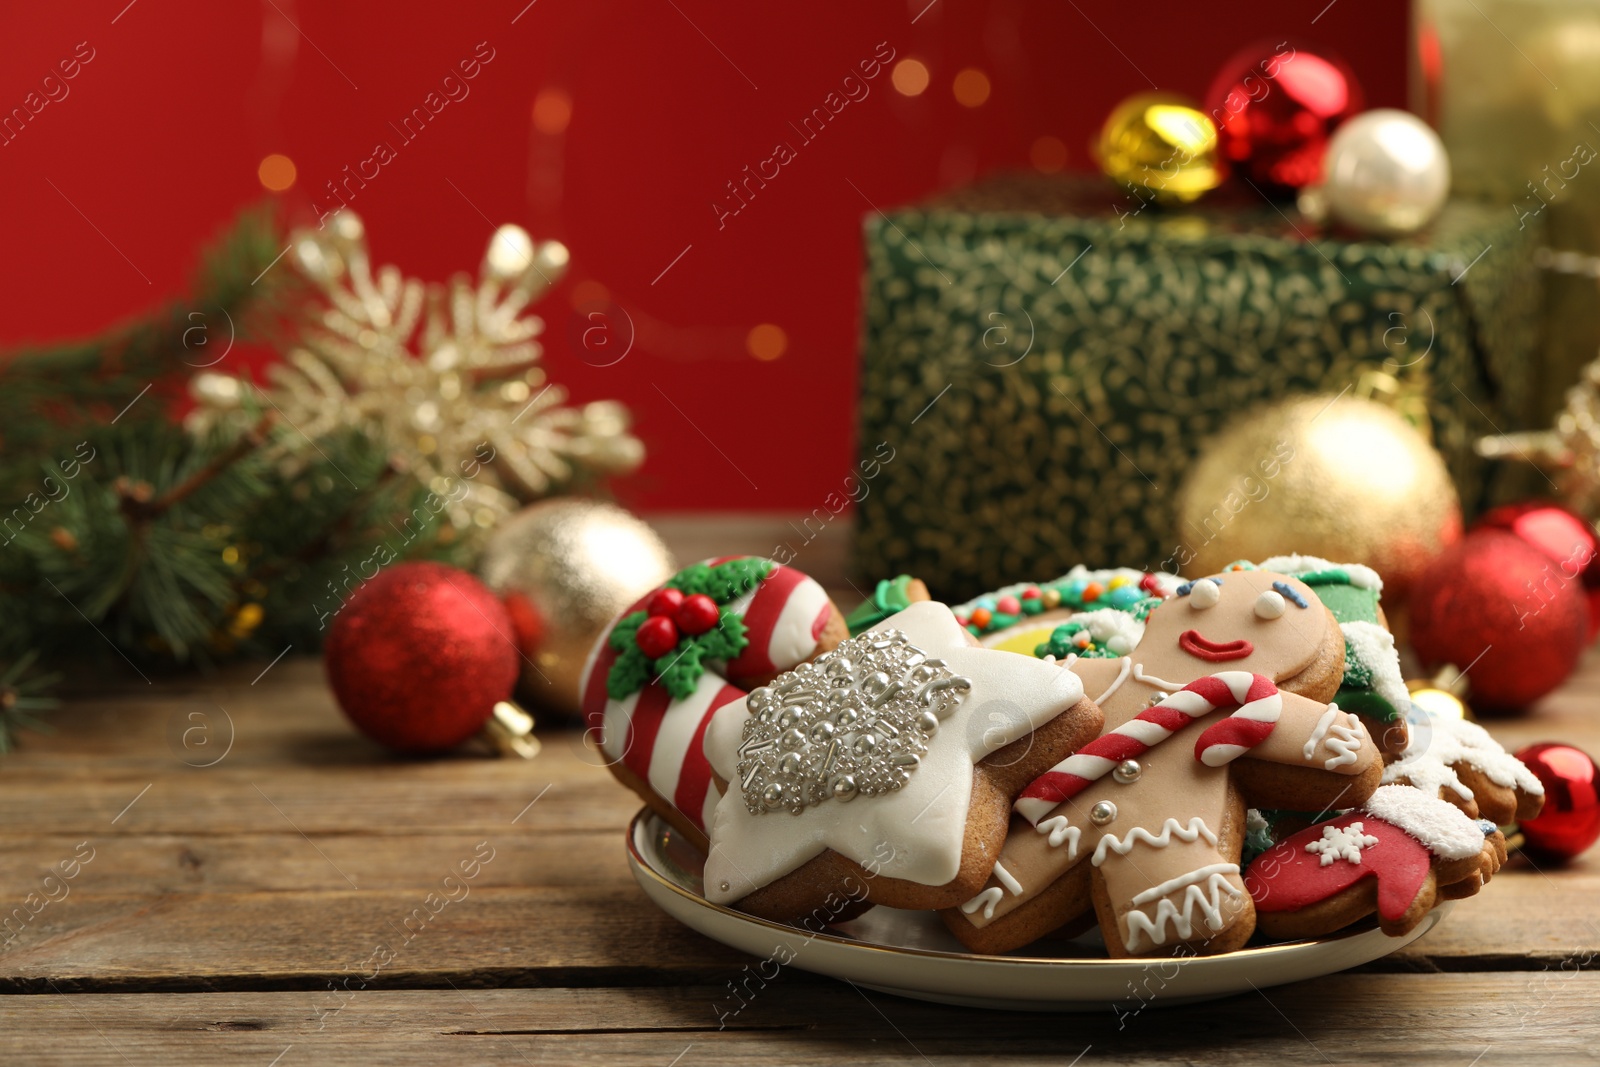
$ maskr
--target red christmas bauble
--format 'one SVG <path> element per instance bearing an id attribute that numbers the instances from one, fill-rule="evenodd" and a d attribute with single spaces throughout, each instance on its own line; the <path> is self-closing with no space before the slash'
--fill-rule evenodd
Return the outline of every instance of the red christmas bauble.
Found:
<path id="1" fill-rule="evenodd" d="M 640 650 L 652 660 L 666 656 L 676 647 L 680 635 L 673 618 L 663 615 L 651 615 L 638 628 L 635 634 L 635 642 Z"/>
<path id="2" fill-rule="evenodd" d="M 1564 860 L 1576 857 L 1600 839 L 1600 769 L 1588 754 L 1570 745 L 1546 742 L 1527 746 L 1516 753 L 1516 757 L 1533 771 L 1546 788 L 1545 806 L 1537 818 L 1520 824 L 1528 846 L 1537 852 Z"/>
<path id="3" fill-rule="evenodd" d="M 1600 631 L 1600 533 L 1580 515 L 1563 505 L 1547 501 L 1527 501 L 1496 508 L 1486 513 L 1474 524 L 1474 528 L 1494 528 L 1513 533 L 1538 549 L 1557 565 L 1557 578 L 1579 584 L 1587 601 L 1589 615 L 1588 638 L 1591 642 Z"/>
<path id="4" fill-rule="evenodd" d="M 459 569 L 435 563 L 418 562 L 393 565 L 357 589 L 334 619 L 324 648 L 327 674 L 338 703 L 357 728 L 376 741 L 402 752 L 432 752 L 448 748 L 472 736 L 492 714 L 495 703 L 511 697 L 521 661 L 512 639 L 514 627 L 505 607 L 478 579 Z"/>
<path id="5" fill-rule="evenodd" d="M 1285 197 L 1320 179 L 1322 162 L 1329 138 L 1340 123 L 1364 109 L 1363 93 L 1350 67 L 1332 53 L 1291 42 L 1261 42 L 1237 52 L 1220 70 L 1205 98 L 1204 109 L 1218 128 L 1219 155 L 1226 165 L 1269 196 Z"/>
<path id="6" fill-rule="evenodd" d="M 1471 703 L 1484 709 L 1524 707 L 1557 686 L 1573 671 L 1584 646 L 1588 622 L 1585 602 L 1576 583 L 1555 581 L 1559 569 L 1541 552 L 1513 534 L 1493 529 L 1476 531 L 1443 552 L 1420 573 L 1411 593 L 1411 640 L 1418 655 L 1430 670 L 1450 663 L 1468 672 Z"/>
<path id="7" fill-rule="evenodd" d="M 716 626 L 720 618 L 720 610 L 715 600 L 704 594 L 697 594 L 687 598 L 677 610 L 676 619 L 679 628 L 684 634 L 695 635 L 704 633 Z"/>

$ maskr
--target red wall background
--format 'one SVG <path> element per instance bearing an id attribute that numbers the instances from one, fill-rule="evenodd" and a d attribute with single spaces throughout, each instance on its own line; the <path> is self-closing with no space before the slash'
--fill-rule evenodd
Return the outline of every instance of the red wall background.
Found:
<path id="1" fill-rule="evenodd" d="M 1085 146 L 1105 114 L 1124 95 L 1154 86 L 1199 95 L 1230 52 L 1259 38 L 1323 43 L 1351 61 L 1373 106 L 1403 106 L 1407 10 L 1378 0 L 1241 0 L 1226 5 L 1003 0 L 738 4 L 720 0 L 508 0 L 459 5 L 377 0 L 95 0 L 69 5 L 14 5 L 0 19 L 0 112 L 10 112 L 85 41 L 94 57 L 0 154 L 0 223 L 4 228 L 2 345 L 88 335 L 183 290 L 197 247 L 242 205 L 264 195 L 256 168 L 269 152 L 292 157 L 299 179 L 282 197 L 291 218 L 311 223 L 329 182 L 388 140 L 397 154 L 349 203 L 366 220 L 375 257 L 431 280 L 476 267 L 494 225 L 511 220 L 571 248 L 570 274 L 545 302 L 548 371 L 579 400 L 613 397 L 630 404 L 651 456 L 641 472 L 615 486 L 623 502 L 644 510 L 715 508 L 811 510 L 853 463 L 861 216 L 1001 168 L 1027 167 L 1037 138 L 1059 137 L 1071 169 L 1091 169 Z M 881 47 L 925 64 L 931 81 L 915 98 L 895 92 L 887 68 L 810 144 L 789 129 Z M 390 129 L 482 43 L 494 57 L 411 143 Z M 608 301 L 625 311 L 635 338 L 627 357 L 609 366 L 579 342 L 588 311 Z M 737 215 L 718 221 L 726 183 L 767 158 L 785 140 L 797 154 Z M 958 104 L 951 84 L 965 67 L 985 72 L 992 92 L 980 107 Z M 787 342 L 778 358 L 755 359 L 747 339 L 757 324 L 777 325 Z M 623 342 L 628 325 L 612 310 L 614 337 Z"/>

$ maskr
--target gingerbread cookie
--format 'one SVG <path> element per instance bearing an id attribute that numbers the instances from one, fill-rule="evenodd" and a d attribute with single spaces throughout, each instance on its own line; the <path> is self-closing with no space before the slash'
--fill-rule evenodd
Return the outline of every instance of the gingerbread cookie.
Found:
<path id="1" fill-rule="evenodd" d="M 1291 576 L 1265 571 L 1239 571 L 1187 584 L 1148 614 L 1142 639 L 1127 657 L 1063 660 L 1105 714 L 1107 731 L 1022 792 L 1012 826 L 987 886 L 960 905 L 942 912 L 946 924 L 967 947 L 980 952 L 1009 952 L 1094 910 L 1113 956 L 1226 952 L 1243 944 L 1254 930 L 1254 911 L 1239 870 L 1248 804 L 1316 810 L 1360 803 L 1378 786 L 1382 760 L 1360 720 L 1327 703 L 1343 680 L 1345 643 L 1337 622 L 1309 586 Z M 1219 722 L 1213 712 L 1232 712 Z"/>
<path id="2" fill-rule="evenodd" d="M 1338 621 L 1346 643 L 1345 675 L 1334 700 L 1342 710 L 1360 715 L 1387 758 L 1397 757 L 1408 744 L 1407 714 L 1411 705 L 1401 672 L 1397 650 L 1381 606 L 1383 583 L 1375 571 L 1363 565 L 1334 563 L 1314 556 L 1290 555 L 1270 558 L 1257 565 L 1261 569 L 1291 575 L 1310 585 Z"/>
<path id="3" fill-rule="evenodd" d="M 902 908 L 929 909 L 957 904 L 979 890 L 989 876 L 1007 829 L 1012 801 L 1030 780 L 1099 733 L 1102 719 L 1075 675 L 1040 660 L 977 647 L 946 606 L 917 602 L 835 649 L 716 711 L 705 734 L 705 753 L 726 789 L 712 814 L 704 882 L 707 899 L 771 919 L 789 921 L 814 912 L 832 895 L 859 888 L 867 901 Z"/>
<path id="4" fill-rule="evenodd" d="M 837 645 L 846 633 L 844 619 L 820 585 L 797 570 L 756 557 L 725 557 L 694 564 L 636 603 L 607 629 L 591 652 L 583 674 L 583 711 L 587 726 L 616 777 L 631 788 L 674 827 L 704 849 L 706 824 L 719 796 L 701 745 L 706 727 L 718 709 L 743 698 L 749 690 Z"/>
<path id="5" fill-rule="evenodd" d="M 1451 802 L 1471 818 L 1484 818 L 1499 826 L 1532 818 L 1542 810 L 1545 789 L 1537 776 L 1493 739 L 1480 725 L 1462 720 L 1432 716 L 1418 708 L 1413 715 L 1411 741 L 1399 760 L 1385 768 L 1383 782 L 1410 784 L 1430 796 Z"/>
<path id="6" fill-rule="evenodd" d="M 1471 819 L 1454 806 L 1409 786 L 1390 785 L 1379 788 L 1360 808 L 1298 832 L 1261 853 L 1251 862 L 1244 879 L 1257 913 L 1257 928 L 1275 940 L 1323 936 L 1374 913 L 1385 932 L 1396 937 L 1411 931 L 1439 901 L 1474 894 L 1506 859 L 1505 840 L 1493 824 Z"/>

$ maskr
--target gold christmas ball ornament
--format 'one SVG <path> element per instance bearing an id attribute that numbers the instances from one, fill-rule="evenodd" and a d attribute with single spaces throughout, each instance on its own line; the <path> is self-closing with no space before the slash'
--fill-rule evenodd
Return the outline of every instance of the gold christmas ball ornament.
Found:
<path id="1" fill-rule="evenodd" d="M 581 713 L 581 672 L 592 645 L 615 616 L 677 571 L 673 557 L 654 530 L 629 512 L 608 503 L 577 498 L 542 501 L 525 508 L 495 529 L 478 564 L 481 578 L 506 604 L 523 657 L 522 684 L 529 701 L 573 716 Z"/>
<path id="2" fill-rule="evenodd" d="M 1177 558 L 1187 575 L 1215 574 L 1233 561 L 1296 553 L 1368 565 L 1384 578 L 1386 604 L 1402 601 L 1415 577 L 1432 558 L 1462 536 L 1460 502 L 1442 459 L 1417 430 L 1389 408 L 1355 397 L 1314 397 L 1281 402 L 1239 422 L 1204 445 L 1185 478 L 1178 499 Z"/>
<path id="3" fill-rule="evenodd" d="M 1217 155 L 1217 130 L 1211 119 L 1189 98 L 1173 93 L 1150 92 L 1131 95 L 1110 112 L 1094 146 L 1095 157 L 1104 174 L 1133 188 L 1136 194 L 1164 202 L 1190 203 L 1217 186 L 1223 178 Z"/>

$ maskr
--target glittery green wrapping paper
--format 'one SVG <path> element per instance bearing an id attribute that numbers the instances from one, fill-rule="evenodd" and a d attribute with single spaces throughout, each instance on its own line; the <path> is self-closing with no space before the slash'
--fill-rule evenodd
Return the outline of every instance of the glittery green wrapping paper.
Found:
<path id="1" fill-rule="evenodd" d="M 897 450 L 859 507 L 856 571 L 867 580 L 911 571 L 944 597 L 966 597 L 1020 578 L 1049 577 L 1078 563 L 1156 568 L 1172 551 L 1175 493 L 1199 446 L 1213 433 L 1274 398 L 1353 387 L 1367 371 L 1386 371 L 1427 402 L 1436 445 L 1444 454 L 1470 514 L 1483 500 L 1487 471 L 1470 446 L 1478 435 L 1527 423 L 1532 406 L 1528 369 L 1537 342 L 1538 274 L 1533 264 L 1534 230 L 1520 231 L 1504 208 L 1452 202 L 1427 234 L 1392 242 L 1328 236 L 1295 214 L 1260 202 L 1205 203 L 1180 211 L 1158 211 L 1095 179 L 1002 177 L 915 208 L 867 216 L 860 441 L 865 453 L 884 440 Z"/>

